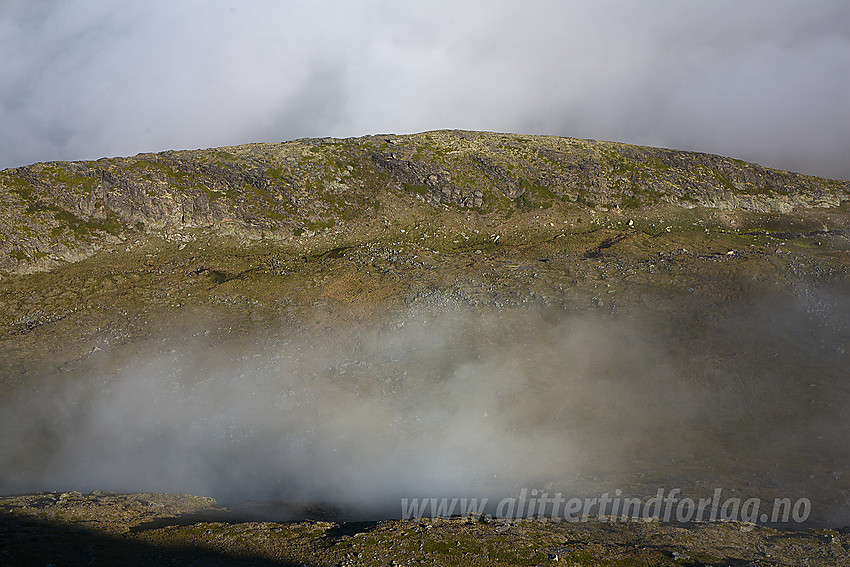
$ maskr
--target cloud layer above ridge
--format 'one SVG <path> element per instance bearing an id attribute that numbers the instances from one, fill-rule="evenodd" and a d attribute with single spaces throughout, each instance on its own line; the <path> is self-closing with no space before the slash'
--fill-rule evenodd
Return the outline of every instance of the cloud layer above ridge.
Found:
<path id="1" fill-rule="evenodd" d="M 86 159 L 143 152 L 322 136 L 344 137 L 387 132 L 405 133 L 444 128 L 523 132 L 613 140 L 730 155 L 769 166 L 831 177 L 850 179 L 850 5 L 839 0 L 808 3 L 760 0 L 751 2 L 587 1 L 394 3 L 389 1 L 343 2 L 121 2 L 12 0 L 0 6 L 0 53 L 5 61 L 0 74 L 0 168 L 48 160 Z"/>

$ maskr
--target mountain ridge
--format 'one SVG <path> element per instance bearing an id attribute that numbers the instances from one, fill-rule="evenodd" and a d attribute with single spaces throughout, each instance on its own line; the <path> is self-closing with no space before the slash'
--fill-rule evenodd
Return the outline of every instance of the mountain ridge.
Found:
<path id="1" fill-rule="evenodd" d="M 344 245 L 403 227 L 417 216 L 448 212 L 455 216 L 473 215 L 496 224 L 543 209 L 560 224 L 589 213 L 607 217 L 666 207 L 781 215 L 812 209 L 830 210 L 850 201 L 850 182 L 776 170 L 726 157 L 702 153 L 560 137 L 449 130 L 404 135 L 388 134 L 342 139 L 303 139 L 277 143 L 258 143 L 199 150 L 172 150 L 88 161 L 46 162 L 0 171 L 0 272 L 23 273 L 42 271 L 82 259 L 133 238 L 152 235 L 181 238 L 181 232 L 202 230 L 250 241 L 270 239 L 307 252 Z"/>

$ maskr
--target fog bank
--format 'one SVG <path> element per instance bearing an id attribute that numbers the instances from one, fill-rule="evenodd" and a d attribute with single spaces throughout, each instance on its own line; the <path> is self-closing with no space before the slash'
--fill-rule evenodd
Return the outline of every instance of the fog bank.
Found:
<path id="1" fill-rule="evenodd" d="M 847 303 L 757 306 L 723 316 L 687 321 L 695 314 L 684 312 L 677 324 L 647 315 L 612 317 L 547 310 L 456 310 L 448 313 L 404 314 L 386 322 L 311 336 L 257 339 L 255 351 L 183 342 L 174 352 L 135 363 L 114 359 L 86 376 L 53 377 L 5 402 L 0 413 L 0 493 L 41 490 L 96 490 L 176 492 L 210 495 L 227 502 L 250 499 L 298 502 L 319 501 L 395 510 L 400 497 L 505 495 L 522 487 L 551 487 L 575 494 L 608 486 L 651 496 L 659 485 L 707 492 L 718 486 L 756 493 L 807 496 L 822 507 L 814 513 L 838 515 L 847 496 L 848 433 L 846 367 Z"/>

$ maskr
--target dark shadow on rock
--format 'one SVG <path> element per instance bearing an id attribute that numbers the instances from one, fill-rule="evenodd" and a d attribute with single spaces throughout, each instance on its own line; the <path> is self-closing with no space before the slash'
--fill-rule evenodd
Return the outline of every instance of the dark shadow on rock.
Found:
<path id="1" fill-rule="evenodd" d="M 189 526 L 201 523 L 220 523 L 235 524 L 258 522 L 288 523 L 293 522 L 314 522 L 321 521 L 339 523 L 365 524 L 371 522 L 353 521 L 362 519 L 351 512 L 326 503 L 293 503 L 274 501 L 248 501 L 178 515 L 173 517 L 165 517 L 138 524 L 130 529 L 130 533 L 140 533 L 147 530 L 173 526 Z"/>
<path id="2" fill-rule="evenodd" d="M 300 567 L 306 563 L 293 559 L 277 559 L 238 552 L 228 553 L 190 542 L 178 545 L 171 544 L 155 545 L 126 536 L 103 533 L 64 522 L 26 517 L 0 512 L 0 564 L 9 566 L 80 565 L 110 566 L 115 565 L 131 566 L 190 565 L 281 567 Z"/>
<path id="3" fill-rule="evenodd" d="M 190 526 L 199 523 L 214 523 L 218 522 L 235 524 L 248 521 L 264 521 L 251 517 L 235 516 L 227 510 L 221 510 L 211 509 L 192 513 L 182 514 L 172 517 L 164 517 L 141 523 L 134 526 L 129 529 L 130 533 L 140 533 L 148 530 L 176 526 Z"/>

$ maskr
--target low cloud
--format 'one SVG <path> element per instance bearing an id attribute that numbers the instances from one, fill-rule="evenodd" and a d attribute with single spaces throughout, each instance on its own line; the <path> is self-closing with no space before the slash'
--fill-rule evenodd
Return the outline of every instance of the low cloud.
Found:
<path id="1" fill-rule="evenodd" d="M 846 157 L 850 152 L 850 7 L 840 1 L 806 4 L 784 1 L 678 3 L 661 0 L 646 2 L 485 2 L 404 4 L 382 1 L 351 3 L 324 1 L 308 3 L 148 2 L 142 4 L 11 0 L 0 7 L 0 52 L 7 54 L 0 75 L 0 168 L 56 159 L 83 159 L 173 149 L 327 136 L 342 137 L 384 132 L 408 133 L 445 127 L 575 136 L 721 153 L 775 167 L 850 179 Z"/>
<path id="2" fill-rule="evenodd" d="M 837 523 L 848 518 L 836 496 L 846 491 L 848 422 L 842 413 L 849 393 L 843 383 L 847 365 L 846 297 L 815 294 L 779 308 L 775 299 L 714 315 L 713 320 L 683 307 L 674 323 L 649 314 L 609 317 L 545 310 L 508 309 L 396 314 L 381 323 L 275 338 L 254 336 L 255 349 L 178 341 L 172 354 L 156 355 L 134 345 L 128 361 L 119 356 L 81 372 L 34 381 L 16 396 L 6 395 L 0 410 L 0 493 L 43 490 L 182 492 L 209 495 L 226 502 L 253 500 L 328 502 L 393 515 L 401 497 L 506 496 L 523 487 L 549 488 L 580 496 L 619 489 L 645 497 L 660 488 L 679 488 L 703 498 L 719 487 L 757 497 L 808 497 L 815 517 Z"/>

